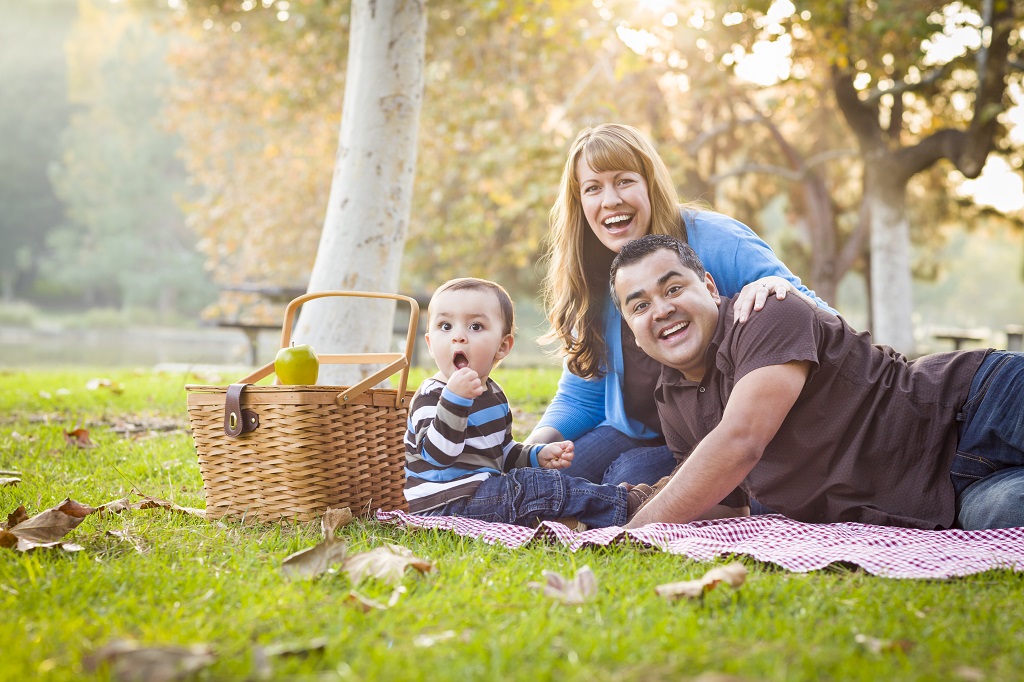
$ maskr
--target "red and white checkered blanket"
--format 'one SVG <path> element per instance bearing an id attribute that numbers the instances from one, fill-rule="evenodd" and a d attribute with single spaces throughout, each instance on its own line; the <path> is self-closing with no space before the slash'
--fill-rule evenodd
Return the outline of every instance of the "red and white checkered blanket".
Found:
<path id="1" fill-rule="evenodd" d="M 929 531 L 848 523 L 818 525 L 801 523 L 776 515 L 748 517 L 684 524 L 651 524 L 635 531 L 615 527 L 575 532 L 560 523 L 545 522 L 535 529 L 463 518 L 410 515 L 399 511 L 386 512 L 377 510 L 377 520 L 416 529 L 445 529 L 492 544 L 499 543 L 513 549 L 535 541 L 558 542 L 572 550 L 632 542 L 641 546 L 706 561 L 722 555 L 741 554 L 797 572 L 816 570 L 837 562 L 852 563 L 875 575 L 894 578 L 946 578 L 972 574 L 994 569 L 1024 570 L 1024 528 L 974 531 L 951 530 Z"/>

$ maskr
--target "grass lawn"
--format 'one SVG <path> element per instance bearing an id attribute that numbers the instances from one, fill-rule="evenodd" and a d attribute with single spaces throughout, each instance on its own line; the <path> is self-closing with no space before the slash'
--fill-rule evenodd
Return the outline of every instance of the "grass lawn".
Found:
<path id="1" fill-rule="evenodd" d="M 1023 574 L 1002 571 L 945 581 L 905 581 L 879 578 L 845 567 L 798 575 L 741 557 L 750 574 L 741 589 L 718 588 L 699 602 L 669 602 L 653 593 L 657 584 L 699 577 L 713 565 L 627 547 L 572 552 L 549 544 L 512 551 L 441 532 L 411 532 L 360 520 L 338 531 L 353 553 L 396 542 L 435 564 L 437 570 L 423 575 L 410 571 L 403 581 L 406 591 L 391 608 L 362 611 L 347 599 L 351 591 L 386 604 L 393 588 L 373 580 L 353 586 L 342 570 L 309 581 L 288 581 L 280 570 L 284 558 L 321 540 L 319 523 L 289 526 L 210 522 L 160 508 L 88 517 L 66 537 L 83 551 L 0 549 L 0 611 L 6 634 L 0 650 L 0 680 L 108 679 L 110 670 L 88 671 L 87 657 L 112 641 L 127 639 L 149 646 L 208 646 L 216 660 L 195 677 L 207 680 L 669 680 L 1024 680 Z M 204 507 L 202 482 L 188 430 L 183 386 L 187 383 L 228 383 L 235 378 L 146 372 L 0 369 L 0 469 L 20 472 L 20 485 L 0 487 L 2 519 L 23 503 L 31 516 L 68 498 L 94 506 L 122 497 L 133 488 L 187 507 Z M 521 411 L 519 437 L 523 436 L 557 383 L 556 371 L 499 369 L 495 376 Z M 528 586 L 548 569 L 570 577 L 586 564 L 597 574 L 598 596 L 579 607 L 558 604 Z M 65 432 L 85 427 L 94 446 L 82 449 L 66 442 Z M 306 656 L 267 656 L 274 647 L 298 647 Z M 88 390 L 88 380 L 102 377 L 115 384 Z"/>

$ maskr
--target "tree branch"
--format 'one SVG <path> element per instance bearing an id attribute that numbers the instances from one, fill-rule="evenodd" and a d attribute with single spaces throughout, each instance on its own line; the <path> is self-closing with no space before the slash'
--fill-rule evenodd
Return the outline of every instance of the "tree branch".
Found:
<path id="1" fill-rule="evenodd" d="M 750 173 L 758 173 L 776 175 L 795 182 L 800 182 L 806 177 L 809 171 L 805 169 L 794 170 L 789 168 L 768 164 L 758 164 L 754 163 L 743 165 L 725 172 L 712 175 L 708 180 L 710 184 L 715 185 L 719 182 L 730 177 L 733 177 Z"/>
<path id="2" fill-rule="evenodd" d="M 871 149 L 883 146 L 881 129 L 878 113 L 878 104 L 861 101 L 853 84 L 853 77 L 851 73 L 846 71 L 840 71 L 837 67 L 833 67 L 832 80 L 837 103 L 847 122 L 863 149 Z"/>
<path id="3" fill-rule="evenodd" d="M 881 97 L 888 94 L 898 97 L 907 92 L 914 92 L 922 90 L 932 85 L 945 76 L 951 66 L 955 62 L 951 61 L 939 67 L 928 72 L 924 78 L 917 82 L 913 83 L 902 81 L 890 88 L 885 90 L 874 88 L 870 91 L 864 101 L 867 105 L 876 106 L 879 104 Z"/>

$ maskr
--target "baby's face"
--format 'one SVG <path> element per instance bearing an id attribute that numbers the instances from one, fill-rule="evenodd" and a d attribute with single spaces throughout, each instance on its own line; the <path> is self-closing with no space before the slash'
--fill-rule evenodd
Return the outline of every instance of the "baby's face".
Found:
<path id="1" fill-rule="evenodd" d="M 504 333 L 504 323 L 497 295 L 492 291 L 485 289 L 462 289 L 443 291 L 431 300 L 429 326 L 425 337 L 430 354 L 441 373 L 447 380 L 456 370 L 469 366 L 483 379 L 488 376 L 495 363 L 507 354 L 511 346 L 511 335 Z"/>

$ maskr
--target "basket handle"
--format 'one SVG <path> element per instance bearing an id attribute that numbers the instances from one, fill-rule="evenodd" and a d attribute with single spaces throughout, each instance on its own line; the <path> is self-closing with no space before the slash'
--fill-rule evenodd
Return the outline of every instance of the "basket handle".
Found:
<path id="1" fill-rule="evenodd" d="M 317 356 L 322 364 L 342 364 L 387 363 L 383 368 L 343 391 L 336 398 L 337 405 L 344 405 L 382 380 L 401 370 L 395 407 L 400 407 L 404 404 L 412 353 L 418 328 L 419 306 L 415 299 L 399 294 L 353 291 L 329 290 L 304 294 L 292 300 L 286 307 L 282 329 L 281 348 L 289 347 L 294 317 L 297 310 L 303 303 L 314 299 L 333 296 L 387 299 L 406 302 L 411 307 L 404 353 L 325 354 Z M 274 362 L 269 362 L 237 382 L 243 384 L 253 383 L 274 373 Z"/>

